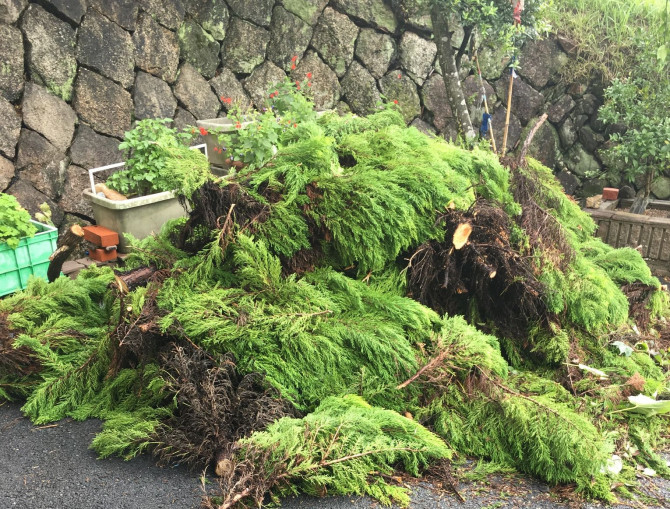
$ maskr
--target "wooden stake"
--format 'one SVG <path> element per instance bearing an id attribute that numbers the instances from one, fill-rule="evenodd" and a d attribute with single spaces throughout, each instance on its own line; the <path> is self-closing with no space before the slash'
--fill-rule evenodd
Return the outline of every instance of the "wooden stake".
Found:
<path id="1" fill-rule="evenodd" d="M 488 126 L 491 139 L 492 146 L 494 153 L 497 153 L 497 150 L 491 121 L 492 120 L 488 119 Z M 479 79 L 480 87 L 484 88 L 483 85 L 483 81 L 482 77 L 477 53 L 475 53 L 475 61 L 477 66 L 477 70 Z M 487 99 L 486 94 L 484 94 L 484 100 L 485 111 L 488 115 L 489 113 L 488 103 Z"/>
<path id="2" fill-rule="evenodd" d="M 506 153 L 508 135 L 510 120 L 511 110 L 512 96 L 514 80 L 513 69 L 510 75 L 510 80 L 508 92 L 507 106 L 506 119 L 504 129 L 503 145 L 501 155 L 504 157 Z"/>
<path id="3" fill-rule="evenodd" d="M 80 244 L 84 237 L 84 231 L 81 226 L 75 224 L 64 234 L 60 240 L 60 247 L 49 257 L 50 263 L 47 272 L 47 277 L 49 282 L 53 282 L 59 277 L 63 263 L 65 262 L 73 250 Z"/>

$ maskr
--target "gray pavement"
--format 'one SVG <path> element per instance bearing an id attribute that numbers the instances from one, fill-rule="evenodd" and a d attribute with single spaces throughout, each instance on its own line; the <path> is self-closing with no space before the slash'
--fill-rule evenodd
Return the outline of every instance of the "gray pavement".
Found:
<path id="1" fill-rule="evenodd" d="M 139 457 L 127 462 L 117 458 L 99 460 L 88 447 L 95 434 L 100 430 L 100 422 L 95 420 L 80 422 L 66 420 L 46 427 L 35 427 L 22 416 L 16 403 L 4 403 L 0 408 L 0 509 L 87 509 L 91 508 L 118 509 L 189 509 L 199 507 L 203 489 L 197 472 L 190 472 L 182 467 L 158 468 L 149 456 Z M 457 489 L 466 502 L 461 502 L 454 494 L 441 492 L 425 484 L 414 484 L 411 509 L 540 508 L 544 509 L 580 507 L 579 503 L 561 502 L 554 490 L 539 482 L 518 476 L 494 476 L 483 482 L 460 482 Z M 365 497 L 332 497 L 320 499 L 302 496 L 283 501 L 282 507 L 288 509 L 369 509 L 379 507 L 378 503 Z M 669 481 L 655 480 L 645 485 L 645 490 L 655 498 L 670 500 Z M 598 505 L 583 505 L 592 509 Z"/>

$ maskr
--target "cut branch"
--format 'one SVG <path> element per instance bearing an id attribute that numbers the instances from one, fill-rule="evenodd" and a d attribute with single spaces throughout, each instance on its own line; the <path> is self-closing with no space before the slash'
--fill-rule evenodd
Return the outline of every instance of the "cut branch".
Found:
<path id="1" fill-rule="evenodd" d="M 537 132 L 549 116 L 545 112 L 531 130 L 525 140 L 521 151 L 519 155 L 518 162 L 519 166 L 524 161 L 533 139 Z"/>

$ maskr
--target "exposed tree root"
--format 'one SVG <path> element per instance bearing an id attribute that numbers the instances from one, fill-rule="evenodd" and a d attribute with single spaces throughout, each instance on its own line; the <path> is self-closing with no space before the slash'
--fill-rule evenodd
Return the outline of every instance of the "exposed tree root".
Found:
<path id="1" fill-rule="evenodd" d="M 530 260 L 520 255 L 511 245 L 509 220 L 504 211 L 483 201 L 478 201 L 469 211 L 449 210 L 437 219 L 445 228 L 445 240 L 424 243 L 411 255 L 408 267 L 408 288 L 415 299 L 441 313 L 471 315 L 474 310 L 480 322 L 488 322 L 509 338 L 525 338 L 531 325 L 547 320 L 547 312 L 543 301 L 544 289 L 536 277 Z M 472 230 L 468 242 L 460 249 L 456 249 L 452 239 L 458 227 L 463 224 L 471 224 Z"/>

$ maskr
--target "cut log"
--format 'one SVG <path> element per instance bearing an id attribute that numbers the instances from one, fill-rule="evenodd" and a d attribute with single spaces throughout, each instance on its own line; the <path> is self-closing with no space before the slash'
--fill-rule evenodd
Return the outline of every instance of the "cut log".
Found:
<path id="1" fill-rule="evenodd" d="M 95 185 L 96 192 L 102 192 L 107 199 L 115 201 L 123 201 L 128 199 L 126 196 L 118 192 L 107 187 L 105 184 L 100 183 Z"/>
<path id="2" fill-rule="evenodd" d="M 60 246 L 57 249 L 49 258 L 50 262 L 47 272 L 47 277 L 49 282 L 55 281 L 60 275 L 63 263 L 66 261 L 72 252 L 82 241 L 84 237 L 84 229 L 80 226 L 75 224 L 66 231 L 59 241 Z"/>
<path id="3" fill-rule="evenodd" d="M 152 265 L 147 267 L 139 267 L 123 273 L 119 272 L 116 273 L 117 280 L 112 284 L 116 286 L 124 293 L 131 291 L 136 288 L 141 286 L 145 286 L 158 269 Z"/>

